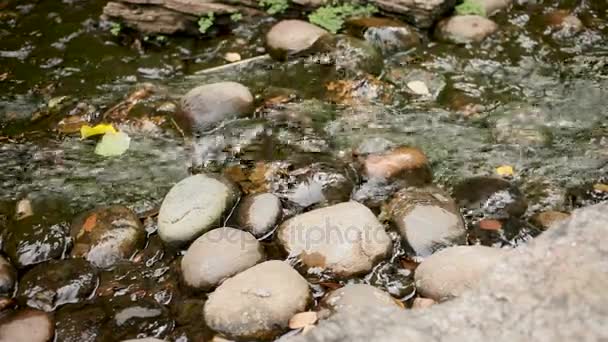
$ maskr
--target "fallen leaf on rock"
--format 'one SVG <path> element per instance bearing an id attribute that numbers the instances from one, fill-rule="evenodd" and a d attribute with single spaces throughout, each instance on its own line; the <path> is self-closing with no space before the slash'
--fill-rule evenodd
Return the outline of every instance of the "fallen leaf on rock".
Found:
<path id="1" fill-rule="evenodd" d="M 316 323 L 318 319 L 317 313 L 313 311 L 306 312 L 301 312 L 294 315 L 289 321 L 289 329 L 297 329 L 312 325 Z"/>
<path id="2" fill-rule="evenodd" d="M 108 133 L 104 135 L 102 139 L 97 145 L 95 149 L 95 153 L 102 156 L 118 156 L 123 154 L 129 148 L 130 142 L 130 137 L 126 133 L 122 132 L 116 133 Z"/>
<path id="3" fill-rule="evenodd" d="M 499 230 L 502 228 L 502 224 L 500 221 L 491 219 L 484 219 L 486 220 L 481 220 L 479 223 L 479 228 L 485 230 L 491 230 L 496 231 L 494 230 Z"/>
<path id="4" fill-rule="evenodd" d="M 399 306 L 403 309 L 406 309 L 405 305 L 404 304 L 404 303 L 399 300 L 395 298 L 393 298 L 393 301 Z"/>
<path id="5" fill-rule="evenodd" d="M 512 166 L 506 165 L 504 165 L 497 168 L 496 167 L 496 172 L 499 176 L 506 177 L 510 177 L 514 175 L 514 170 Z"/>
<path id="6" fill-rule="evenodd" d="M 83 230 L 90 232 L 95 227 L 97 219 L 97 214 L 93 213 L 95 214 L 90 215 L 85 221 L 83 225 Z"/>
<path id="7" fill-rule="evenodd" d="M 593 187 L 594 190 L 600 192 L 608 192 L 608 184 L 598 183 L 596 184 L 594 184 Z"/>
<path id="8" fill-rule="evenodd" d="M 430 92 L 427 86 L 424 82 L 420 81 L 416 80 L 418 81 L 412 81 L 408 83 L 407 82 L 407 87 L 413 92 L 418 95 L 430 95 Z"/>
<path id="9" fill-rule="evenodd" d="M 110 124 L 99 124 L 93 127 L 87 125 L 83 125 L 80 129 L 81 137 L 81 139 L 85 139 L 96 135 L 102 135 L 108 133 L 117 133 L 116 129 Z"/>

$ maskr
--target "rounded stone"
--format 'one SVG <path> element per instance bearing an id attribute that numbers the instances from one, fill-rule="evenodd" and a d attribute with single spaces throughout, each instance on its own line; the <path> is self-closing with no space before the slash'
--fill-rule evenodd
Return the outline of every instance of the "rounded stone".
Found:
<path id="1" fill-rule="evenodd" d="M 454 246 L 442 250 L 425 259 L 418 267 L 415 272 L 415 279 L 418 292 L 423 296 L 438 301 L 460 296 L 467 290 L 474 288 L 482 277 L 507 254 L 507 250 L 482 246 Z"/>
<path id="2" fill-rule="evenodd" d="M 14 268 L 4 257 L 0 256 L 0 296 L 8 296 L 12 295 L 15 284 L 17 278 L 17 274 Z"/>
<path id="3" fill-rule="evenodd" d="M 248 88 L 240 83 L 232 82 L 220 82 L 216 83 L 202 85 L 192 89 L 182 97 L 181 104 L 181 109 L 176 118 L 178 122 L 185 130 L 198 132 L 210 129 L 223 121 L 251 113 L 253 109 L 253 96 Z"/>
<path id="4" fill-rule="evenodd" d="M 384 228 L 374 215 L 371 210 L 359 203 L 351 201 L 338 204 L 328 207 L 317 209 L 294 217 L 284 222 L 279 228 L 277 238 L 290 256 L 298 257 L 307 268 L 311 271 L 320 269 L 329 272 L 339 277 L 347 277 L 357 274 L 367 272 L 390 252 L 392 243 Z"/>
<path id="5" fill-rule="evenodd" d="M 455 203 L 448 194 L 438 188 L 433 187 L 421 188 L 408 188 L 397 191 L 388 205 L 388 211 L 391 223 L 395 225 L 401 235 L 417 256 L 427 256 L 444 247 L 456 244 L 464 244 L 466 232 L 464 222 Z"/>
<path id="6" fill-rule="evenodd" d="M 402 146 L 384 152 L 369 154 L 363 161 L 363 173 L 368 178 L 378 178 L 390 180 L 400 179 L 405 180 L 408 185 L 421 185 L 430 183 L 432 179 L 432 175 L 428 160 L 423 151 L 415 147 L 408 147 Z"/>
<path id="7" fill-rule="evenodd" d="M 484 39 L 498 30 L 498 27 L 496 23 L 489 19 L 478 15 L 456 15 L 440 22 L 436 30 L 436 34 L 440 40 L 458 44 L 464 44 L 484 41 Z"/>
<path id="8" fill-rule="evenodd" d="M 181 261 L 181 269 L 185 283 L 192 288 L 205 289 L 217 286 L 224 280 L 261 262 L 264 258 L 263 248 L 253 235 L 244 231 L 228 227 L 210 230 L 193 242 Z"/>
<path id="9" fill-rule="evenodd" d="M 51 342 L 54 334 L 54 324 L 51 316 L 43 311 L 28 309 L 22 309 L 4 316 L 0 320 L 0 341 L 5 342 Z"/>
<path id="10" fill-rule="evenodd" d="M 164 199 L 161 205 L 158 218 L 158 234 L 164 242 L 174 244 L 182 244 L 193 240 L 212 228 L 218 226 L 224 214 L 231 209 L 239 195 L 235 186 L 222 178 L 201 174 L 197 174 L 184 179 L 173 186 Z"/>
<path id="11" fill-rule="evenodd" d="M 280 200 L 276 195 L 268 193 L 261 193 L 259 194 L 251 195 L 244 198 L 240 203 L 237 212 L 237 223 L 239 227 L 249 232 L 258 238 L 262 237 L 270 232 L 276 226 L 282 215 L 282 205 Z"/>
<path id="12" fill-rule="evenodd" d="M 463 208 L 470 210 L 472 215 L 489 219 L 505 219 L 511 217 L 520 217 L 527 211 L 527 203 L 526 199 L 519 189 L 506 180 L 493 177 L 480 176 L 466 179 L 454 187 L 453 193 L 458 205 Z"/>
<path id="13" fill-rule="evenodd" d="M 377 308 L 382 307 L 389 307 L 400 308 L 395 299 L 389 294 L 373 286 L 365 284 L 348 284 L 341 288 L 333 291 L 323 300 L 323 305 L 329 309 L 335 311 L 339 311 L 343 310 L 347 311 L 353 308 L 359 309 L 369 307 Z"/>
<path id="14" fill-rule="evenodd" d="M 375 47 L 380 50 L 385 54 L 389 54 L 401 51 L 406 51 L 420 45 L 421 40 L 418 34 L 413 28 L 406 24 L 393 19 L 373 17 L 368 17 L 364 18 L 356 18 L 347 21 L 346 25 L 349 32 L 358 37 L 363 38 Z"/>
<path id="15" fill-rule="evenodd" d="M 211 329 L 237 339 L 271 339 L 287 329 L 290 318 L 295 314 L 305 310 L 311 298 L 310 291 L 307 281 L 295 270 L 285 262 L 274 260 L 259 264 L 223 282 L 214 292 L 210 294 L 204 308 L 205 321 Z"/>
<path id="16" fill-rule="evenodd" d="M 58 261 L 50 261 L 46 263 L 37 265 L 23 276 L 20 281 L 17 293 L 17 299 L 21 302 L 33 308 L 49 312 L 54 310 L 60 306 L 69 303 L 75 303 L 84 300 L 92 294 L 98 283 L 98 278 L 96 269 L 85 260 L 81 259 L 70 259 Z"/>
<path id="17" fill-rule="evenodd" d="M 142 224 L 137 215 L 131 210 L 122 206 L 98 207 L 80 215 L 72 222 L 71 233 L 75 243 L 71 253 L 72 257 L 83 257 L 96 267 L 105 268 L 111 267 L 118 262 L 129 258 L 144 247 L 146 233 Z"/>
<path id="18" fill-rule="evenodd" d="M 316 42 L 318 38 L 328 33 L 327 31 L 319 27 L 305 21 L 299 20 L 283 20 L 273 26 L 266 35 L 266 44 L 269 52 L 273 58 L 283 60 L 289 55 L 303 51 L 311 47 Z"/>

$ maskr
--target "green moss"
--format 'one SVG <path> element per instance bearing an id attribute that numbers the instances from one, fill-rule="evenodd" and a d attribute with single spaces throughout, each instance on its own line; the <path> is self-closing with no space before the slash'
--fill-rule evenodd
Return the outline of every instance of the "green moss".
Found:
<path id="1" fill-rule="evenodd" d="M 486 14 L 485 8 L 482 3 L 477 2 L 474 0 L 464 0 L 463 3 L 455 7 L 456 13 L 459 15 L 475 15 L 484 16 L 485 18 Z"/>
<path id="2" fill-rule="evenodd" d="M 242 14 L 238 12 L 231 14 L 230 18 L 232 22 L 237 22 L 241 20 L 242 20 Z"/>
<path id="3" fill-rule="evenodd" d="M 207 16 L 203 16 L 199 19 L 198 23 L 199 31 L 203 34 L 205 34 L 208 30 L 213 25 L 215 17 L 213 12 L 211 12 L 206 15 Z"/>
<path id="4" fill-rule="evenodd" d="M 369 16 L 378 11 L 376 7 L 372 5 L 364 5 L 342 4 L 340 5 L 320 7 L 308 16 L 309 21 L 312 23 L 322 27 L 333 33 L 337 33 L 342 27 L 346 19 L 352 17 Z"/>
<path id="5" fill-rule="evenodd" d="M 259 3 L 260 7 L 264 8 L 268 14 L 275 15 L 275 14 L 279 14 L 284 12 L 289 8 L 289 4 L 288 0 L 260 0 Z"/>
<path id="6" fill-rule="evenodd" d="M 114 36 L 118 36 L 120 33 L 122 29 L 122 27 L 120 23 L 113 23 L 111 24 L 110 33 Z"/>

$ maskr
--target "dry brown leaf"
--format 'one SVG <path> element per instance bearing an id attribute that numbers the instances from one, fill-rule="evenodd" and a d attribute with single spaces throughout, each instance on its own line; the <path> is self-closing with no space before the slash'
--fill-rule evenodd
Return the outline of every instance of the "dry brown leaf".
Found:
<path id="1" fill-rule="evenodd" d="M 83 225 L 83 230 L 87 232 L 91 232 L 96 225 L 97 219 L 97 214 L 94 213 L 88 217 L 87 218 L 85 221 Z"/>
<path id="2" fill-rule="evenodd" d="M 491 219 L 484 219 L 486 220 L 481 220 L 479 223 L 479 228 L 485 230 L 489 230 L 494 231 L 499 230 L 502 228 L 502 224 L 500 221 Z"/>

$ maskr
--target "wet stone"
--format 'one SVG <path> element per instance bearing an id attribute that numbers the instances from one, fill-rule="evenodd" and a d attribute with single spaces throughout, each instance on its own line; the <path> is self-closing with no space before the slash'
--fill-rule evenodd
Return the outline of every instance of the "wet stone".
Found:
<path id="1" fill-rule="evenodd" d="M 373 286 L 365 284 L 348 284 L 341 288 L 333 291 L 323 300 L 322 305 L 333 311 L 350 310 L 353 308 L 359 308 L 372 307 L 376 308 L 383 307 L 391 307 L 398 308 L 400 307 L 391 295 Z"/>
<path id="2" fill-rule="evenodd" d="M 17 275 L 16 271 L 12 265 L 4 257 L 0 256 L 0 297 L 5 296 L 11 296 L 17 279 Z"/>
<path id="3" fill-rule="evenodd" d="M 5 342 L 51 342 L 54 335 L 54 324 L 51 316 L 45 312 L 31 309 L 22 309 L 8 314 L 0 318 L 0 341 Z"/>
<path id="4" fill-rule="evenodd" d="M 374 153 L 367 155 L 363 160 L 363 175 L 370 179 L 400 180 L 402 184 L 406 185 L 417 186 L 428 184 L 432 181 L 432 175 L 428 159 L 422 150 L 415 147 L 409 147 L 404 146 L 394 148 L 384 152 Z"/>
<path id="5" fill-rule="evenodd" d="M 214 333 L 206 326 L 204 315 L 204 308 L 205 300 L 196 298 L 185 298 L 172 303 L 171 308 L 171 314 L 176 323 L 176 328 L 171 334 L 169 338 L 170 341 L 210 341 Z"/>
<path id="6" fill-rule="evenodd" d="M 459 296 L 467 290 L 475 288 L 478 284 L 480 279 L 488 272 L 503 258 L 507 255 L 507 251 L 502 249 L 480 246 L 454 246 L 440 251 L 425 259 L 418 267 L 415 272 L 416 285 L 419 293 L 423 296 L 438 301 L 444 300 Z"/>
<path id="7" fill-rule="evenodd" d="M 507 109 L 503 115 L 496 120 L 492 133 L 497 142 L 507 144 L 511 144 L 519 146 L 540 146 L 545 145 L 551 142 L 552 138 L 548 128 L 549 123 L 555 120 L 551 115 L 542 109 L 526 106 L 522 106 L 511 109 Z"/>
<path id="8" fill-rule="evenodd" d="M 102 329 L 105 322 L 109 319 L 102 304 L 95 302 L 91 305 L 75 304 L 69 304 L 62 307 L 55 313 L 55 319 L 56 323 L 55 330 L 55 334 L 57 341 L 68 342 L 94 342 L 99 341 L 102 334 Z"/>
<path id="9" fill-rule="evenodd" d="M 395 13 L 401 16 L 407 21 L 413 25 L 420 28 L 428 28 L 432 26 L 434 22 L 445 14 L 453 9 L 456 4 L 457 0 L 425 0 L 421 1 L 405 0 L 374 0 L 373 3 L 382 10 L 388 12 Z"/>
<path id="10" fill-rule="evenodd" d="M 218 125 L 220 122 L 240 116 L 250 114 L 253 110 L 253 96 L 248 88 L 239 83 L 233 82 L 221 82 L 217 83 L 207 84 L 194 88 L 184 95 L 181 101 L 181 110 L 176 117 L 177 121 L 184 130 L 197 133 L 210 129 Z"/>
<path id="11" fill-rule="evenodd" d="M 336 163 L 320 162 L 302 166 L 298 163 L 284 162 L 277 162 L 268 166 L 264 178 L 267 190 L 284 200 L 291 202 L 303 208 L 315 206 L 325 206 L 345 201 L 349 199 L 354 185 L 354 180 L 356 176 L 349 166 Z"/>
<path id="12" fill-rule="evenodd" d="M 380 53 L 371 44 L 364 40 L 349 36 L 343 35 L 326 35 L 317 40 L 310 50 L 313 54 L 307 59 L 308 62 L 318 64 L 332 66 L 335 73 L 338 78 L 355 78 L 366 74 L 377 75 L 381 73 L 383 66 L 383 59 Z"/>
<path id="13" fill-rule="evenodd" d="M 36 266 L 25 274 L 20 280 L 17 295 L 18 300 L 30 307 L 48 312 L 53 311 L 60 306 L 69 303 L 75 303 L 87 299 L 94 291 L 98 283 L 98 278 L 96 269 L 86 261 L 82 259 L 70 259 L 58 261 L 50 261 Z"/>
<path id="14" fill-rule="evenodd" d="M 469 229 L 467 239 L 470 244 L 477 244 L 494 247 L 514 247 L 527 242 L 543 231 L 518 218 L 511 218 L 499 220 L 491 219 L 474 220 Z"/>
<path id="15" fill-rule="evenodd" d="M 171 188 L 162 203 L 158 218 L 158 233 L 164 242 L 172 244 L 183 244 L 193 240 L 212 228 L 219 226 L 221 220 L 224 216 L 233 206 L 239 196 L 238 189 L 231 183 L 223 178 L 202 174 L 198 174 L 184 179 Z"/>
<path id="16" fill-rule="evenodd" d="M 407 67 L 394 66 L 387 69 L 386 74 L 387 80 L 418 100 L 435 100 L 440 96 L 446 85 L 446 82 L 442 76 L 422 69 L 414 69 Z"/>
<path id="17" fill-rule="evenodd" d="M 63 258 L 70 246 L 69 229 L 69 225 L 64 222 L 56 222 L 34 215 L 11 223 L 4 233 L 3 244 L 3 250 L 17 268 L 21 268 L 53 259 L 58 259 Z"/>
<path id="18" fill-rule="evenodd" d="M 264 252 L 262 247 L 252 234 L 244 231 L 228 227 L 222 227 L 207 232 L 192 243 L 181 261 L 181 268 L 184 280 L 187 285 L 196 289 L 207 289 L 218 285 L 227 278 L 247 269 L 264 260 Z"/>
<path id="19" fill-rule="evenodd" d="M 261 194 L 250 195 L 243 198 L 239 204 L 237 211 L 237 221 L 238 227 L 253 234 L 255 237 L 260 238 L 269 233 L 278 223 L 282 215 L 282 205 L 280 200 L 276 195 L 268 193 L 259 193 Z"/>
<path id="20" fill-rule="evenodd" d="M 549 27 L 553 30 L 557 30 L 557 33 L 561 35 L 566 37 L 571 36 L 583 30 L 584 26 L 581 20 L 577 16 L 572 14 L 566 10 L 556 10 L 545 14 L 545 21 Z"/>
<path id="21" fill-rule="evenodd" d="M 303 51 L 311 47 L 318 38 L 324 35 L 328 34 L 328 32 L 317 26 L 302 20 L 283 20 L 273 26 L 266 35 L 266 45 L 271 56 L 276 59 L 282 60 L 286 59 L 289 55 Z"/>
<path id="22" fill-rule="evenodd" d="M 499 178 L 481 176 L 466 179 L 454 187 L 453 193 L 458 205 L 467 211 L 466 216 L 481 217 L 488 219 L 506 219 L 512 217 L 520 217 L 527 211 L 527 200 L 517 187 L 506 180 Z"/>
<path id="23" fill-rule="evenodd" d="M 71 253 L 72 257 L 83 257 L 96 267 L 105 268 L 113 266 L 118 262 L 132 257 L 136 252 L 144 247 L 146 234 L 142 224 L 136 214 L 128 208 L 120 206 L 112 206 L 110 207 L 100 207 L 84 213 L 77 217 L 72 224 L 71 233 L 74 240 L 74 246 Z"/>
<path id="24" fill-rule="evenodd" d="M 459 15 L 448 18 L 439 23 L 435 33 L 439 39 L 448 42 L 458 44 L 463 44 L 480 42 L 498 30 L 498 25 L 491 20 L 481 16 L 473 15 Z"/>
<path id="25" fill-rule="evenodd" d="M 125 297 L 120 297 L 114 299 L 110 306 L 112 314 L 102 329 L 103 335 L 102 339 L 116 341 L 137 338 L 143 336 L 162 338 L 167 336 L 172 330 L 175 324 L 168 311 L 165 307 L 152 300 L 144 299 L 133 301 Z"/>
<path id="26" fill-rule="evenodd" d="M 284 222 L 279 228 L 277 237 L 279 241 L 289 255 L 297 258 L 307 267 L 309 272 L 327 272 L 338 277 L 347 277 L 369 271 L 377 263 L 389 254 L 392 244 L 390 239 L 383 227 L 372 212 L 366 207 L 359 203 L 350 201 L 315 210 L 298 215 Z"/>
<path id="27" fill-rule="evenodd" d="M 392 224 L 396 226 L 399 232 L 416 256 L 427 256 L 444 247 L 456 244 L 464 244 L 466 233 L 464 222 L 453 199 L 441 189 L 433 187 L 425 188 L 407 188 L 397 191 L 388 205 L 388 215 Z"/>
<path id="28" fill-rule="evenodd" d="M 241 339 L 271 339 L 287 329 L 290 318 L 295 314 L 305 310 L 310 300 L 310 292 L 307 281 L 295 270 L 285 262 L 275 260 L 265 262 L 255 266 L 225 281 L 214 292 L 210 294 L 204 308 L 205 320 L 209 327 L 216 331 L 231 337 Z"/>
<path id="29" fill-rule="evenodd" d="M 371 18 L 358 18 L 347 21 L 347 29 L 354 35 L 364 39 L 385 54 L 390 54 L 402 51 L 406 51 L 420 45 L 421 41 L 419 35 L 413 28 L 408 25 L 392 19 L 369 17 Z"/>

